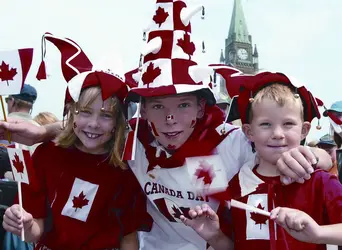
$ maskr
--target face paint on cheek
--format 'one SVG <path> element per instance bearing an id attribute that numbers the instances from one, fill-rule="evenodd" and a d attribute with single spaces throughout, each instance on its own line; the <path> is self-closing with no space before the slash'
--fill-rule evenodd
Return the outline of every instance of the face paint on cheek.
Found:
<path id="1" fill-rule="evenodd" d="M 159 136 L 159 135 L 157 131 L 153 122 L 150 122 L 150 127 L 151 125 L 152 132 L 154 136 Z"/>
<path id="2" fill-rule="evenodd" d="M 190 127 L 190 128 L 194 128 L 196 124 L 196 120 L 192 120 Z"/>
<path id="3" fill-rule="evenodd" d="M 77 128 L 77 125 L 75 121 L 73 124 L 73 128 Z"/>
<path id="4" fill-rule="evenodd" d="M 176 146 L 174 145 L 169 144 L 167 147 L 167 149 L 172 150 L 176 149 Z"/>

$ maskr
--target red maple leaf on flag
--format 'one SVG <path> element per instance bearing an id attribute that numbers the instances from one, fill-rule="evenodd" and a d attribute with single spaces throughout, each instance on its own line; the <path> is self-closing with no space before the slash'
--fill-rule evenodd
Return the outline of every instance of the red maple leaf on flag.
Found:
<path id="1" fill-rule="evenodd" d="M 19 157 L 15 152 L 14 158 L 16 159 L 12 160 L 13 165 L 18 173 L 23 174 L 24 170 L 24 166 L 22 161 L 21 161 Z"/>
<path id="2" fill-rule="evenodd" d="M 161 73 L 161 69 L 158 67 L 154 68 L 154 64 L 151 62 L 142 76 L 142 81 L 146 84 L 152 83 Z"/>
<path id="3" fill-rule="evenodd" d="M 262 227 L 262 224 L 266 224 L 266 222 L 268 219 L 268 217 L 267 216 L 252 212 L 251 213 L 251 219 L 255 222 L 256 226 L 258 224 L 260 224 L 260 231 Z M 256 207 L 263 210 L 264 210 L 264 206 L 263 208 L 260 202 L 258 206 Z"/>
<path id="4" fill-rule="evenodd" d="M 13 80 L 13 78 L 17 73 L 17 72 L 16 68 L 13 68 L 9 69 L 9 64 L 6 64 L 3 60 L 2 63 L 0 66 L 0 77 L 2 81 L 6 81 L 7 83 L 7 85 L 9 85 L 8 82 L 9 80 Z"/>
<path id="5" fill-rule="evenodd" d="M 73 206 L 75 209 L 76 212 L 78 208 L 82 209 L 84 205 L 85 206 L 88 205 L 89 200 L 84 198 L 87 197 L 83 194 L 83 190 L 79 195 L 77 198 L 75 195 L 72 201 L 73 202 Z"/>
<path id="6" fill-rule="evenodd" d="M 208 184 L 210 185 L 211 184 L 213 179 L 214 179 L 216 175 L 213 170 L 213 165 L 210 165 L 207 161 L 203 160 L 205 161 L 200 161 L 199 168 L 197 168 L 195 172 L 195 177 L 196 175 L 198 180 L 199 179 L 203 178 L 203 181 L 205 185 Z"/>
<path id="7" fill-rule="evenodd" d="M 190 39 L 190 35 L 187 33 L 185 33 L 183 39 L 181 39 L 181 38 L 177 40 L 177 45 L 182 48 L 183 52 L 189 55 L 189 59 L 190 61 L 191 57 L 195 51 L 195 45 Z"/>
<path id="8" fill-rule="evenodd" d="M 168 12 L 165 12 L 164 8 L 159 7 L 156 11 L 155 15 L 153 17 L 153 21 L 154 19 L 155 23 L 159 25 L 159 27 L 163 24 L 169 15 Z"/>

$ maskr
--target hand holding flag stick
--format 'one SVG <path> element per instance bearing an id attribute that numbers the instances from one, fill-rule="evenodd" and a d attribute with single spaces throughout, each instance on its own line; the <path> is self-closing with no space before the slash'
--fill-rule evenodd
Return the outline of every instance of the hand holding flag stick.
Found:
<path id="1" fill-rule="evenodd" d="M 27 170 L 29 166 L 27 165 L 31 164 L 31 159 L 29 151 L 13 147 L 16 145 L 12 145 L 7 148 L 10 161 L 12 169 L 13 176 L 18 185 L 18 195 L 20 210 L 22 214 L 22 218 L 23 216 L 23 207 L 21 183 L 24 183 L 29 184 L 28 172 Z M 22 241 L 25 241 L 24 228 L 23 228 L 21 232 L 21 237 Z"/>
<path id="2" fill-rule="evenodd" d="M 233 207 L 238 208 L 244 210 L 256 213 L 269 217 L 270 217 L 270 212 L 263 210 L 247 204 L 237 201 L 233 199 L 229 200 L 231 201 L 227 201 L 229 209 L 231 207 Z"/>

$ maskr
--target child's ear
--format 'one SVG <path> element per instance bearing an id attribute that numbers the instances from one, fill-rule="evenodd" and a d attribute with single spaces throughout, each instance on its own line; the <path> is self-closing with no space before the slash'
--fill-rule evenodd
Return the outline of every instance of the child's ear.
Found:
<path id="1" fill-rule="evenodd" d="M 203 118 L 205 111 L 206 101 L 205 99 L 201 99 L 198 104 L 199 108 L 197 115 L 198 120 L 199 119 Z"/>
<path id="2" fill-rule="evenodd" d="M 311 126 L 311 124 L 310 123 L 306 121 L 306 122 L 303 123 L 302 127 L 301 136 L 301 140 L 305 139 L 307 136 L 310 130 Z"/>
<path id="3" fill-rule="evenodd" d="M 242 129 L 244 133 L 249 140 L 253 142 L 253 134 L 251 129 L 251 125 L 249 124 L 243 124 L 242 127 Z"/>

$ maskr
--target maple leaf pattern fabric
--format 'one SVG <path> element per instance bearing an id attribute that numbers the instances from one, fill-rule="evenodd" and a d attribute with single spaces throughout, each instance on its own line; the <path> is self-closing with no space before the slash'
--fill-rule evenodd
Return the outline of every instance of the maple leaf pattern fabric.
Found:
<path id="1" fill-rule="evenodd" d="M 263 216 L 253 213 L 249 211 L 245 211 L 246 215 L 247 226 L 246 231 L 246 238 L 249 239 L 257 239 L 268 240 L 270 239 L 269 228 L 268 223 L 269 225 L 269 220 Z M 246 204 L 256 207 L 260 208 L 266 211 L 268 211 L 267 194 L 254 194 L 249 196 Z"/>
<path id="2" fill-rule="evenodd" d="M 84 197 L 87 197 L 83 194 L 83 190 L 79 195 L 78 197 L 74 197 L 72 201 L 73 201 L 73 206 L 75 209 L 76 212 L 78 210 L 76 209 L 81 209 L 85 206 L 88 205 L 89 201 L 89 200 Z"/>
<path id="3" fill-rule="evenodd" d="M 142 76 L 142 82 L 143 80 L 144 84 L 148 84 L 153 83 L 153 82 L 161 73 L 161 69 L 158 67 L 154 67 L 154 63 L 151 62 Z"/>
<path id="4" fill-rule="evenodd" d="M 14 167 L 18 173 L 23 174 L 24 172 L 24 167 L 25 169 L 23 162 L 24 161 L 21 161 L 18 155 L 16 154 L 18 153 L 15 153 L 14 158 L 12 161 L 12 163 Z"/>
<path id="5" fill-rule="evenodd" d="M 33 54 L 33 49 L 18 49 L 20 50 L 6 51 L 0 51 L 0 95 L 6 95 L 19 94 L 24 83 L 27 75 L 31 66 Z"/>
<path id="6" fill-rule="evenodd" d="M 195 45 L 190 39 L 190 35 L 186 33 L 185 33 L 183 38 L 182 39 L 178 39 L 177 45 L 182 48 L 182 49 L 189 57 L 189 61 L 191 58 L 191 57 L 195 51 Z"/>
<path id="7" fill-rule="evenodd" d="M 168 12 L 165 12 L 164 8 L 160 7 L 156 10 L 155 16 L 154 14 L 153 19 L 155 22 L 155 23 L 159 25 L 159 27 L 163 24 L 168 17 L 169 16 Z"/>
<path id="8" fill-rule="evenodd" d="M 266 226 L 266 222 L 268 219 L 268 217 L 258 213 L 251 212 L 251 216 L 250 218 L 254 221 L 256 225 L 258 224 L 260 225 L 260 229 L 262 229 L 262 225 L 265 224 Z M 256 207 L 262 210 L 264 210 L 264 207 L 259 203 L 260 204 Z"/>
<path id="9" fill-rule="evenodd" d="M 203 178 L 203 181 L 205 185 L 208 184 L 210 185 L 215 177 L 216 175 L 213 169 L 213 165 L 208 164 L 208 162 L 204 161 L 201 161 L 198 169 L 196 170 L 195 175 L 199 179 Z"/>
<path id="10" fill-rule="evenodd" d="M 160 198 L 162 199 L 157 199 L 153 201 L 154 203 L 162 214 L 171 222 L 175 222 L 182 223 L 180 219 L 180 216 L 183 215 L 188 218 L 191 219 L 188 213 L 190 209 L 190 207 L 185 207 L 177 205 L 175 202 L 169 199 L 165 198 Z"/>
<path id="11" fill-rule="evenodd" d="M 83 221 L 86 221 L 90 212 L 93 203 L 99 186 L 96 184 L 91 183 L 75 177 L 75 180 L 70 193 L 69 198 L 62 211 L 61 214 L 76 219 Z M 87 199 L 84 198 L 87 197 Z"/>
<path id="12" fill-rule="evenodd" d="M 6 81 L 8 87 L 9 83 L 8 81 L 12 80 L 13 81 L 14 76 L 17 75 L 17 71 L 16 68 L 13 68 L 9 69 L 9 65 L 2 61 L 2 64 L 0 66 L 0 77 L 1 81 Z"/>

